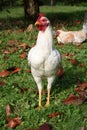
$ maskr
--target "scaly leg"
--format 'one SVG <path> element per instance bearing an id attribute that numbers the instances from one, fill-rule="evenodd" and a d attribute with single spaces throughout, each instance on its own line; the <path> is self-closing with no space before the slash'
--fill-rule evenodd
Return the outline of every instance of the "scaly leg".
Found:
<path id="1" fill-rule="evenodd" d="M 39 106 L 37 107 L 42 108 L 41 102 L 42 90 L 39 90 Z"/>
<path id="2" fill-rule="evenodd" d="M 35 77 L 34 75 L 34 78 L 38 87 L 39 94 L 39 98 L 38 109 L 42 108 L 41 102 L 42 90 L 42 81 L 40 77 Z"/>
<path id="3" fill-rule="evenodd" d="M 47 90 L 48 94 L 47 92 L 47 99 L 46 106 L 47 108 L 50 104 L 50 93 L 52 84 L 55 78 L 55 76 L 50 76 L 52 77 L 48 77 L 47 80 L 48 81 Z"/>
<path id="4" fill-rule="evenodd" d="M 50 89 L 48 89 L 47 98 L 46 106 L 47 108 L 50 104 Z"/>

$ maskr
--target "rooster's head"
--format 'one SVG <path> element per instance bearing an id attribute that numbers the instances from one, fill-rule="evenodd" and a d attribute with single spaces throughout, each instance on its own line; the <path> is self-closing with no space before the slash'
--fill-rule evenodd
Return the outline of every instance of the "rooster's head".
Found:
<path id="1" fill-rule="evenodd" d="M 42 31 L 46 31 L 45 30 L 50 23 L 50 22 L 47 17 L 44 17 L 46 16 L 42 13 L 40 13 L 38 18 L 35 24 L 37 26 L 38 30 Z"/>

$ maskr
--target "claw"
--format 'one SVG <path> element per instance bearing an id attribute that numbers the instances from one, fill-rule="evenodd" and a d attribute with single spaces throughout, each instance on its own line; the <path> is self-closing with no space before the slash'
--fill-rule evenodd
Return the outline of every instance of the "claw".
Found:
<path id="1" fill-rule="evenodd" d="M 48 106 L 50 105 L 47 101 L 45 105 L 46 107 L 50 107 Z"/>
<path id="2" fill-rule="evenodd" d="M 50 103 L 50 89 L 48 89 L 48 92 L 47 101 L 45 106 L 48 107 L 49 107 Z"/>
<path id="3" fill-rule="evenodd" d="M 40 110 L 44 107 L 41 106 L 36 107 L 37 110 Z"/>

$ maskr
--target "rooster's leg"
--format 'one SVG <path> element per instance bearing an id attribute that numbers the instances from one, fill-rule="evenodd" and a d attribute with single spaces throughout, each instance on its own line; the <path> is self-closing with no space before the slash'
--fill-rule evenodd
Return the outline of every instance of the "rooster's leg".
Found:
<path id="1" fill-rule="evenodd" d="M 48 89 L 47 98 L 46 106 L 47 108 L 50 104 L 50 89 Z"/>
<path id="2" fill-rule="evenodd" d="M 39 89 L 39 106 L 37 107 L 41 108 L 42 107 L 41 102 L 41 98 L 42 90 Z"/>
<path id="3" fill-rule="evenodd" d="M 47 99 L 46 106 L 47 108 L 50 104 L 50 93 L 52 84 L 55 78 L 55 76 L 51 76 L 53 77 L 48 77 L 47 79 L 48 83 L 47 88 Z"/>
<path id="4" fill-rule="evenodd" d="M 41 102 L 42 90 L 42 81 L 40 77 L 35 77 L 34 75 L 34 78 L 38 87 L 39 95 L 39 99 L 38 108 L 42 108 Z"/>

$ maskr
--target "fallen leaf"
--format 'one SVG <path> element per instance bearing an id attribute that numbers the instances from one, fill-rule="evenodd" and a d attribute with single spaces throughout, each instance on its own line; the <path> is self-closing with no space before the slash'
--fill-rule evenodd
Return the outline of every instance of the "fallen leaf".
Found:
<path id="1" fill-rule="evenodd" d="M 84 67 L 84 64 L 82 63 L 79 64 L 80 67 Z"/>
<path id="2" fill-rule="evenodd" d="M 83 103 L 86 99 L 84 96 L 76 96 L 71 93 L 68 97 L 68 98 L 63 101 L 64 104 L 72 104 L 79 105 Z"/>
<path id="3" fill-rule="evenodd" d="M 63 115 L 63 113 L 61 112 L 55 112 L 51 114 L 48 114 L 48 117 L 51 118 L 57 117 L 59 115 Z"/>
<path id="4" fill-rule="evenodd" d="M 11 113 L 11 108 L 9 104 L 7 104 L 6 108 L 6 112 L 7 122 L 7 126 L 11 128 L 15 128 L 17 126 L 21 124 L 21 120 L 18 116 L 13 118 L 10 118 L 10 116 L 12 112 Z"/>
<path id="5" fill-rule="evenodd" d="M 76 92 L 78 90 L 85 90 L 87 87 L 87 82 L 82 82 L 84 83 L 77 83 L 77 86 L 79 87 L 75 88 Z"/>
<path id="6" fill-rule="evenodd" d="M 19 28 L 18 30 L 15 30 L 15 33 L 18 34 L 24 31 L 22 30 L 24 29 Z"/>
<path id="7" fill-rule="evenodd" d="M 21 120 L 18 116 L 14 118 L 9 118 L 7 119 L 8 123 L 7 126 L 11 128 L 15 128 L 19 125 L 21 124 Z"/>
<path id="8" fill-rule="evenodd" d="M 7 49 L 3 50 L 3 54 L 7 54 L 17 52 L 18 50 L 18 48 L 11 47 L 10 50 L 5 50 Z"/>
<path id="9" fill-rule="evenodd" d="M 11 29 L 7 29 L 6 31 L 7 33 L 11 33 L 13 31 Z"/>
<path id="10" fill-rule="evenodd" d="M 30 32 L 33 28 L 33 24 L 31 24 L 27 27 L 26 32 Z"/>
<path id="11" fill-rule="evenodd" d="M 11 74 L 19 72 L 21 69 L 18 67 L 13 67 L 9 68 L 1 72 L 0 73 L 0 77 L 5 77 Z"/>
<path id="12" fill-rule="evenodd" d="M 76 59 L 71 59 L 69 60 L 72 65 L 77 65 L 78 64 L 78 60 Z"/>
<path id="13" fill-rule="evenodd" d="M 27 129 L 23 129 L 26 130 L 37 130 L 33 128 L 25 128 Z"/>
<path id="14" fill-rule="evenodd" d="M 9 116 L 11 113 L 11 109 L 9 104 L 7 105 L 6 106 L 6 116 Z"/>
<path id="15" fill-rule="evenodd" d="M 3 81 L 0 82 L 0 87 L 4 86 L 6 83 Z"/>
<path id="16" fill-rule="evenodd" d="M 87 91 L 83 90 L 76 90 L 77 93 L 82 96 L 86 97 L 87 95 Z"/>
<path id="17" fill-rule="evenodd" d="M 62 77 L 64 72 L 62 67 L 58 70 L 57 74 L 60 79 Z"/>
<path id="18" fill-rule="evenodd" d="M 77 24 L 81 24 L 81 20 L 76 20 L 75 23 Z"/>
<path id="19" fill-rule="evenodd" d="M 16 41 L 12 39 L 8 41 L 10 42 L 8 43 L 14 44 L 15 42 Z"/>
<path id="20" fill-rule="evenodd" d="M 31 70 L 29 69 L 25 71 L 28 73 L 31 73 Z"/>
<path id="21" fill-rule="evenodd" d="M 11 52 L 8 50 L 3 50 L 3 54 L 9 54 Z"/>
<path id="22" fill-rule="evenodd" d="M 22 44 L 18 46 L 21 47 L 24 49 L 25 49 L 29 46 L 25 43 Z"/>
<path id="23" fill-rule="evenodd" d="M 15 73 L 20 72 L 21 68 L 19 67 L 11 67 L 13 68 L 11 74 Z M 10 67 L 9 69 L 11 69 Z"/>
<path id="24" fill-rule="evenodd" d="M 44 125 L 39 126 L 39 129 L 37 130 L 52 130 L 52 127 L 47 123 L 42 124 Z"/>
<path id="25" fill-rule="evenodd" d="M 27 55 L 27 53 L 25 52 L 19 55 L 21 59 L 22 58 L 25 59 Z"/>
<path id="26" fill-rule="evenodd" d="M 74 55 L 75 54 L 69 53 L 65 53 L 61 55 L 63 56 L 61 57 L 64 57 L 68 59 L 72 58 Z"/>
<path id="27" fill-rule="evenodd" d="M 7 70 L 3 70 L 5 71 L 0 72 L 0 77 L 5 77 L 9 75 L 11 73 Z"/>

